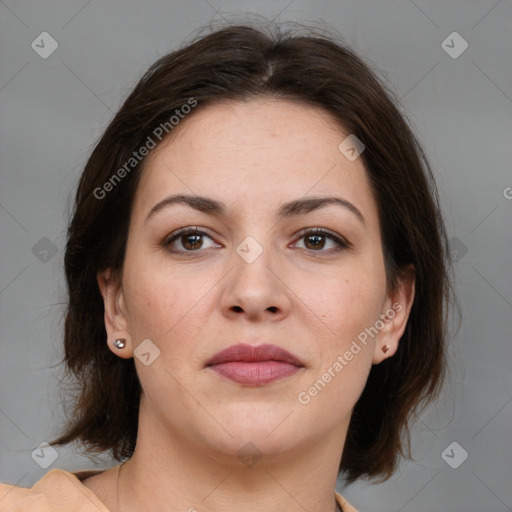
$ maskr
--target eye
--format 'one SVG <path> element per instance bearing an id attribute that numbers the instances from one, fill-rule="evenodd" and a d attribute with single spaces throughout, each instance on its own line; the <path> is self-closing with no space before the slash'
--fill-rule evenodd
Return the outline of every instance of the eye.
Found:
<path id="1" fill-rule="evenodd" d="M 213 240 L 206 231 L 201 230 L 196 227 L 185 227 L 171 234 L 163 241 L 162 246 L 173 253 L 189 253 L 200 252 L 201 249 L 208 249 L 212 247 L 221 247 L 221 245 L 215 243 L 205 248 L 203 241 L 204 237 Z M 305 249 L 312 252 L 323 253 L 337 252 L 353 247 L 350 243 L 336 234 L 324 228 L 305 229 L 298 233 L 299 240 L 305 240 Z M 332 247 L 325 251 L 326 240 L 330 240 Z M 178 243 L 182 247 L 175 247 Z"/>
<path id="2" fill-rule="evenodd" d="M 338 252 L 342 250 L 351 248 L 351 244 L 341 237 L 330 231 L 323 228 L 315 228 L 301 231 L 298 235 L 300 240 L 305 240 L 305 249 L 315 252 L 319 252 L 323 253 L 328 252 Z M 330 239 L 334 246 L 330 248 L 334 250 L 323 250 L 326 244 L 325 239 Z"/>
<path id="3" fill-rule="evenodd" d="M 211 237 L 204 231 L 200 230 L 196 227 L 193 228 L 187 227 L 181 229 L 167 237 L 162 244 L 167 249 L 171 252 L 180 253 L 186 253 L 197 252 L 201 249 L 205 249 L 202 238 L 206 237 L 213 241 Z M 175 242 L 178 242 L 182 248 L 175 248 Z"/>

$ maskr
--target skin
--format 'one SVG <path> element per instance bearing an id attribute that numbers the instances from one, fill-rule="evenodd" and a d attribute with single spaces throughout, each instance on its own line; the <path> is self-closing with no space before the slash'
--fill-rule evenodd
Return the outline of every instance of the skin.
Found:
<path id="1" fill-rule="evenodd" d="M 377 207 L 360 157 L 350 162 L 337 148 L 348 134 L 325 111 L 289 101 L 265 98 L 242 102 L 223 102 L 199 109 L 175 127 L 168 140 L 150 154 L 134 200 L 122 279 L 115 281 L 107 270 L 97 276 L 105 307 L 105 321 L 110 349 L 121 358 L 134 357 L 134 349 L 147 338 L 160 350 L 160 355 L 148 367 L 135 357 L 137 371 L 143 388 L 137 443 L 133 457 L 123 466 L 120 481 L 120 510 L 218 511 L 222 510 L 331 512 L 335 510 L 334 491 L 351 412 L 364 387 L 372 365 L 395 353 L 414 298 L 414 277 L 412 268 L 394 294 L 387 291 Z M 241 341 L 258 345 L 258 340 L 281 346 L 303 361 L 306 367 L 293 375 L 260 387 L 243 386 L 218 375 L 204 365 L 216 352 Z M 371 326 L 396 302 L 403 306 L 361 350 L 306 406 L 297 400 L 299 392 L 307 391 L 350 346 L 360 333 Z M 331 205 L 297 216 L 278 220 L 275 213 L 284 202 L 307 197 L 338 196 L 353 204 L 364 215 L 364 225 L 349 208 Z M 178 193 L 206 196 L 225 203 L 228 214 L 219 218 L 181 204 L 165 207 L 145 221 L 151 208 L 166 197 Z M 117 512 L 117 467 L 83 481 L 113 512 Z M 324 236 L 316 247 L 310 237 L 296 235 L 305 228 L 325 228 L 348 240 L 353 247 L 336 251 L 336 241 Z M 188 225 L 209 232 L 195 243 L 185 236 L 174 241 L 175 254 L 162 244 L 170 234 Z M 235 250 L 250 235 L 264 250 L 256 260 L 248 264 Z M 261 458 L 251 467 L 241 462 L 236 453 L 248 442 Z M 116 349 L 111 342 L 119 337 L 128 339 L 125 349 Z"/>

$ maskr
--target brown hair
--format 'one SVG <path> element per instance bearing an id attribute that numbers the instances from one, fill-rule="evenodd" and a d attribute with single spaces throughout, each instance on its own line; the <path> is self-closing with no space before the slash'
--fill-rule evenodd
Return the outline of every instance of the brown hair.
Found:
<path id="1" fill-rule="evenodd" d="M 74 400 L 73 416 L 54 445 L 80 441 L 91 452 L 110 451 L 117 461 L 132 455 L 136 441 L 141 390 L 133 359 L 120 359 L 107 348 L 103 301 L 96 280 L 97 273 L 110 267 L 117 277 L 122 273 L 132 201 L 146 159 L 126 170 L 126 163 L 156 129 L 192 99 L 197 103 L 194 112 L 207 104 L 223 100 L 243 100 L 261 96 L 284 98 L 326 109 L 338 120 L 342 129 L 357 136 L 366 146 L 361 155 L 378 208 L 388 289 L 395 290 L 404 267 L 411 262 L 416 268 L 416 293 L 407 325 L 395 355 L 372 367 L 365 389 L 354 408 L 340 466 L 349 482 L 361 477 L 390 477 L 396 468 L 399 455 L 410 456 L 409 425 L 411 418 L 439 394 L 444 375 L 448 308 L 453 290 L 449 277 L 450 263 L 447 239 L 434 180 L 425 155 L 387 87 L 349 48 L 320 33 L 294 34 L 267 26 L 262 29 L 247 25 L 229 26 L 199 38 L 183 48 L 161 58 L 149 68 L 119 110 L 90 155 L 77 187 L 73 216 L 69 224 L 65 260 L 68 297 L 64 334 L 66 373 L 78 384 L 78 393 Z M 112 182 L 113 175 L 124 166 L 126 171 L 119 182 Z M 97 193 L 111 179 L 108 193 Z"/>

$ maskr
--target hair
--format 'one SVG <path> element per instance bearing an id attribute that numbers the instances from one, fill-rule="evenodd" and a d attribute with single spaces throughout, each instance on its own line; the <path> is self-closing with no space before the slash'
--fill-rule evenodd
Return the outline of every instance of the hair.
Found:
<path id="1" fill-rule="evenodd" d="M 410 423 L 439 394 L 446 372 L 447 319 L 453 290 L 450 280 L 451 265 L 446 232 L 434 178 L 426 157 L 390 89 L 347 45 L 319 32 L 295 33 L 270 26 L 258 27 L 247 24 L 234 24 L 202 35 L 180 49 L 166 55 L 151 65 L 122 105 L 92 151 L 77 185 L 73 213 L 68 226 L 64 263 L 67 286 L 67 299 L 64 328 L 65 370 L 78 392 L 73 398 L 73 414 L 53 444 L 60 445 L 78 441 L 90 452 L 109 452 L 119 461 L 132 455 L 136 444 L 141 387 L 133 359 L 122 359 L 113 354 L 107 346 L 103 301 L 97 282 L 97 273 L 109 268 L 118 279 L 122 273 L 133 200 L 147 157 L 133 163 L 133 156 L 147 140 L 155 138 L 155 128 L 165 125 L 184 105 L 198 102 L 189 117 L 206 105 L 226 100 L 243 101 L 264 97 L 283 99 L 323 109 L 339 121 L 340 129 L 354 135 L 366 145 L 361 157 L 378 210 L 388 291 L 396 290 L 405 269 L 411 262 L 415 268 L 415 295 L 409 318 L 395 355 L 372 367 L 364 389 L 353 410 L 339 469 L 349 483 L 359 478 L 389 478 L 397 468 L 400 456 L 410 457 Z M 113 180 L 115 172 L 122 180 Z"/>

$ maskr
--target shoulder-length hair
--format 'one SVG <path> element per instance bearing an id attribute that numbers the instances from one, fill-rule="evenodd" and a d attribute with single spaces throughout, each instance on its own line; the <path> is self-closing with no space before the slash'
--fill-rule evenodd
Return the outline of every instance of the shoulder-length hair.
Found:
<path id="1" fill-rule="evenodd" d="M 357 402 L 351 418 L 340 466 L 349 483 L 360 477 L 388 479 L 396 469 L 400 455 L 410 456 L 409 425 L 414 416 L 439 394 L 445 373 L 448 306 L 453 290 L 449 277 L 450 265 L 449 250 L 435 182 L 423 150 L 396 105 L 393 93 L 350 48 L 330 36 L 311 32 L 300 34 L 246 25 L 234 25 L 219 29 L 158 60 L 150 67 L 123 104 L 96 145 L 78 182 L 73 214 L 69 224 L 65 260 L 68 295 L 64 332 L 66 374 L 79 384 L 72 415 L 59 438 L 52 442 L 57 445 L 79 440 L 90 452 L 110 452 L 117 461 L 132 455 L 135 448 L 141 390 L 133 359 L 121 359 L 108 350 L 104 320 L 104 306 L 95 276 L 109 267 L 118 278 L 122 272 L 133 197 L 146 160 L 138 153 L 140 148 L 172 129 L 172 118 L 187 112 L 185 105 L 194 106 L 190 116 L 207 104 L 225 100 L 244 100 L 263 96 L 287 99 L 325 109 L 339 121 L 340 128 L 362 140 L 366 148 L 361 155 L 378 209 L 388 291 L 396 290 L 403 269 L 411 262 L 415 268 L 415 296 L 407 325 L 394 356 L 372 367 L 364 391 Z"/>

